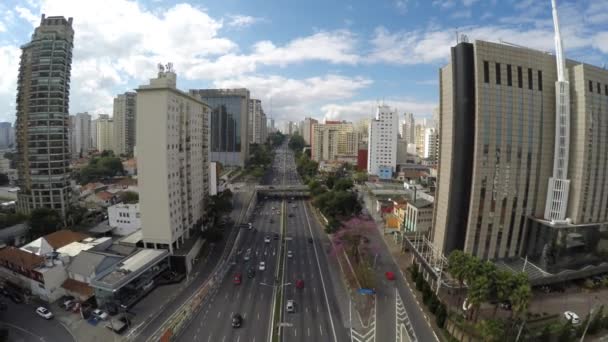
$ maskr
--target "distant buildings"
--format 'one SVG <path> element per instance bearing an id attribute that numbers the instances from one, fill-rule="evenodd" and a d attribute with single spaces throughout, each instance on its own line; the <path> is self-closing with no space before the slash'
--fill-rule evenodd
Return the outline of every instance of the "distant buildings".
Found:
<path id="1" fill-rule="evenodd" d="M 91 137 L 91 116 L 87 113 L 79 113 L 71 117 L 72 121 L 71 133 L 72 139 L 71 137 L 72 144 L 71 148 L 72 158 L 79 158 L 87 156 L 91 147 L 92 140 Z"/>
<path id="2" fill-rule="evenodd" d="M 437 144 L 438 140 L 437 135 L 438 135 L 435 128 L 426 128 L 424 132 L 424 136 L 423 153 L 422 158 L 433 161 L 437 160 Z"/>
<path id="3" fill-rule="evenodd" d="M 574 61 L 565 62 L 565 75 L 571 89 L 570 118 L 556 117 L 556 87 L 564 84 L 556 75 L 560 67 L 555 57 L 541 51 L 482 41 L 463 42 L 452 48 L 452 62 L 440 70 L 440 115 L 441 139 L 436 210 L 434 214 L 434 244 L 445 256 L 454 250 L 461 250 L 484 259 L 499 259 L 523 257 L 549 272 L 578 269 L 583 266 L 600 264 L 608 251 L 608 239 L 605 233 L 608 216 L 608 138 L 608 71 L 594 66 Z M 554 206 L 554 201 L 546 201 L 554 163 L 566 170 L 569 177 L 569 203 L 567 187 L 559 196 L 568 203 L 564 220 L 553 220 L 547 217 L 545 209 Z M 554 150 L 556 143 L 565 143 L 565 148 Z M 562 158 L 564 154 L 570 154 L 570 163 Z M 560 140 L 569 134 L 569 140 Z M 568 177 L 564 173 L 557 178 Z"/>
<path id="4" fill-rule="evenodd" d="M 207 104 L 211 108 L 209 128 L 210 132 L 209 161 L 219 162 L 224 165 L 239 166 L 244 166 L 249 154 L 249 130 L 248 123 L 250 94 L 248 89 L 240 88 L 242 89 L 200 89 L 190 90 L 190 94 Z"/>
<path id="5" fill-rule="evenodd" d="M 14 142 L 14 131 L 11 123 L 9 122 L 0 122 L 0 149 L 5 149 L 13 146 Z"/>
<path id="6" fill-rule="evenodd" d="M 193 230 L 201 224 L 209 190 L 209 162 L 208 157 L 209 135 L 209 124 L 208 120 L 210 109 L 199 97 L 181 91 L 176 88 L 176 75 L 169 66 L 167 70 L 160 68 L 157 78 L 150 80 L 150 84 L 140 86 L 137 90 L 137 146 L 145 147 L 137 150 L 138 179 L 141 220 L 144 246 L 148 248 L 167 249 L 172 253 L 181 247 L 190 236 Z M 228 132 L 233 133 L 229 140 L 226 136 L 217 137 L 215 147 L 235 149 L 235 134 L 239 131 L 236 121 L 243 118 L 243 98 L 240 94 L 249 94 L 239 91 L 237 93 L 218 91 L 228 97 L 215 97 L 214 112 L 211 117 L 215 121 L 217 133 L 230 126 Z M 234 153 L 234 161 L 240 160 L 240 152 L 227 152 Z M 216 92 L 204 93 L 208 95 Z M 226 145 L 231 140 L 231 145 Z"/>
<path id="7" fill-rule="evenodd" d="M 114 122 L 112 118 L 107 114 L 99 114 L 98 119 L 95 120 L 96 138 L 96 146 L 97 150 L 101 152 L 106 151 L 114 151 L 115 147 L 114 130 Z"/>
<path id="8" fill-rule="evenodd" d="M 318 162 L 323 161 L 331 161 L 341 157 L 348 156 L 356 161 L 358 150 L 358 144 L 359 140 L 358 135 L 353 124 L 345 121 L 325 121 L 325 124 L 315 123 L 312 124 L 311 159 Z"/>
<path id="9" fill-rule="evenodd" d="M 312 144 L 313 132 L 313 125 L 319 122 L 315 119 L 308 117 L 303 120 L 301 124 L 301 128 L 302 136 L 307 146 Z"/>
<path id="10" fill-rule="evenodd" d="M 383 179 L 391 179 L 393 174 L 396 170 L 397 156 L 398 122 L 398 114 L 385 105 L 378 106 L 376 116 L 372 118 L 369 127 L 368 160 L 368 174 L 376 175 Z"/>
<path id="11" fill-rule="evenodd" d="M 22 50 L 17 89 L 17 110 L 16 119 L 19 186 L 21 190 L 19 194 L 17 207 L 20 212 L 28 213 L 33 209 L 41 207 L 54 208 L 64 217 L 71 198 L 69 162 L 70 158 L 69 143 L 69 90 L 74 32 L 72 26 L 72 18 L 56 17 L 47 17 L 43 14 L 40 23 L 35 31 L 30 42 L 22 46 Z"/>
<path id="12" fill-rule="evenodd" d="M 249 102 L 248 113 L 249 131 L 248 135 L 249 143 L 261 144 L 265 142 L 267 137 L 267 123 L 266 116 L 262 107 L 261 101 L 257 99 L 250 99 Z"/>
<path id="13" fill-rule="evenodd" d="M 415 121 L 413 113 L 405 113 L 404 116 L 405 117 L 404 121 L 401 125 L 400 127 L 400 131 L 401 139 L 405 140 L 407 144 L 408 143 L 415 143 L 415 134 L 416 136 L 415 127 Z"/>
<path id="14" fill-rule="evenodd" d="M 126 92 L 115 97 L 113 103 L 113 126 L 114 152 L 118 155 L 128 155 L 132 157 L 136 141 L 136 116 L 137 94 L 133 92 Z"/>

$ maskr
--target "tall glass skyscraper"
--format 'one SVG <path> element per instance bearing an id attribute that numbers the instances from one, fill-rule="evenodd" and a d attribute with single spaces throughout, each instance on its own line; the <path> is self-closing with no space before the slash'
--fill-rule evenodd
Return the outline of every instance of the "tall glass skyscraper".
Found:
<path id="1" fill-rule="evenodd" d="M 210 121 L 210 137 L 209 160 L 213 162 L 219 162 L 225 165 L 240 166 L 244 166 L 246 160 L 249 152 L 249 147 L 248 130 L 251 129 L 248 125 L 249 90 L 242 88 L 240 89 L 210 89 L 190 90 L 190 93 L 200 99 L 211 107 Z"/>
<path id="2" fill-rule="evenodd" d="M 46 17 L 42 15 L 40 26 L 36 28 L 30 42 L 22 46 L 22 53 L 20 63 L 16 104 L 16 139 L 18 155 L 18 174 L 20 190 L 17 204 L 19 211 L 27 213 L 36 208 L 45 207 L 54 209 L 64 216 L 70 201 L 69 174 L 69 90 L 74 32 L 72 26 L 72 18 L 56 17 Z"/>

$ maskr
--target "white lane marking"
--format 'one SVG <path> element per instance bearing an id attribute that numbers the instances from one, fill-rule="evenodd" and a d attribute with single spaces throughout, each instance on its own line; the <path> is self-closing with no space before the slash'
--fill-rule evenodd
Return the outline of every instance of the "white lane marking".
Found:
<path id="1" fill-rule="evenodd" d="M 307 335 L 310 336 L 310 329 L 308 326 L 307 331 Z"/>
<path id="2" fill-rule="evenodd" d="M 322 327 L 323 326 L 319 325 L 319 328 L 321 336 L 323 336 L 323 332 Z"/>
<path id="3" fill-rule="evenodd" d="M 219 311 L 217 317 L 218 318 L 220 318 L 221 314 L 221 311 Z"/>

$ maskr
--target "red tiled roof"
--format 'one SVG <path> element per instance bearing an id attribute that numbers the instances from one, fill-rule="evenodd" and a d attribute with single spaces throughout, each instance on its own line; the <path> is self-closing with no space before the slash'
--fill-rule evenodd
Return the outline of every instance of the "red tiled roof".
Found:
<path id="1" fill-rule="evenodd" d="M 43 237 L 54 249 L 58 249 L 73 242 L 78 242 L 83 240 L 89 237 L 88 235 L 82 233 L 63 229 L 65 230 L 60 230 L 50 234 Z"/>
<path id="2" fill-rule="evenodd" d="M 22 267 L 27 270 L 31 270 L 43 264 L 44 260 L 43 258 L 35 254 L 27 252 L 12 246 L 0 249 L 0 261 L 5 261 L 9 263 L 17 266 Z"/>
<path id="3" fill-rule="evenodd" d="M 106 191 L 102 191 L 98 193 L 97 192 L 96 196 L 101 199 L 105 201 L 109 201 L 110 200 L 115 196 L 111 193 Z"/>
<path id="4" fill-rule="evenodd" d="M 62 285 L 63 288 L 71 292 L 73 292 L 81 295 L 88 298 L 89 297 L 93 296 L 94 292 L 93 288 L 91 287 L 87 284 L 70 278 L 68 278 Z"/>

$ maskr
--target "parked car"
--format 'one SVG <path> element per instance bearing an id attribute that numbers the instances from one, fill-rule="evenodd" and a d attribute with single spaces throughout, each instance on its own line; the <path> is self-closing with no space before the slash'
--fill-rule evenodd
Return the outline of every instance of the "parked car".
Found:
<path id="1" fill-rule="evenodd" d="M 388 271 L 384 273 L 386 274 L 385 275 L 386 279 L 391 281 L 395 280 L 395 277 L 394 272 Z"/>
<path id="2" fill-rule="evenodd" d="M 280 239 L 279 238 L 279 234 L 278 233 L 274 233 L 273 239 L 276 240 Z"/>
<path id="3" fill-rule="evenodd" d="M 92 315 L 97 318 L 102 320 L 106 320 L 108 318 L 109 314 L 99 309 L 95 309 L 94 311 L 93 309 Z"/>
<path id="4" fill-rule="evenodd" d="M 564 316 L 567 321 L 571 321 L 572 324 L 578 324 L 580 323 L 580 319 L 578 315 L 575 313 L 571 311 L 565 311 L 564 314 Z"/>
<path id="5" fill-rule="evenodd" d="M 49 319 L 53 318 L 53 313 L 44 307 L 38 307 L 36 310 L 36 314 L 48 320 Z"/>
<path id="6" fill-rule="evenodd" d="M 308 237 L 308 242 L 311 243 L 313 243 L 313 239 L 311 236 L 309 239 Z"/>
<path id="7" fill-rule="evenodd" d="M 76 302 L 73 297 L 71 299 L 67 299 L 64 301 L 63 302 L 61 306 L 63 306 L 61 307 L 67 311 L 71 310 L 72 307 Z"/>
<path id="8" fill-rule="evenodd" d="M 232 317 L 232 327 L 234 328 L 238 328 L 242 326 L 243 319 L 241 315 L 237 313 L 235 313 Z"/>
<path id="9" fill-rule="evenodd" d="M 250 279 L 255 277 L 255 269 L 254 267 L 250 267 L 247 272 L 248 279 L 249 277 Z"/>
<path id="10" fill-rule="evenodd" d="M 294 313 L 295 311 L 295 304 L 294 300 L 287 300 L 287 302 L 286 309 L 288 313 Z"/>

